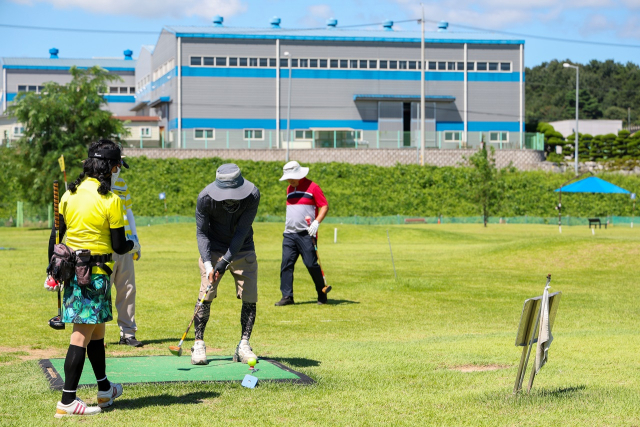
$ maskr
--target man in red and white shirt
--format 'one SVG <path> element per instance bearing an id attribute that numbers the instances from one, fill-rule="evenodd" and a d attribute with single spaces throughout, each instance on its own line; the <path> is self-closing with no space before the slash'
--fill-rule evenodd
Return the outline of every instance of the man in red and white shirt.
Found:
<path id="1" fill-rule="evenodd" d="M 293 291 L 293 274 L 295 264 L 300 254 L 314 282 L 318 296 L 318 304 L 325 304 L 328 296 L 323 292 L 324 284 L 323 275 L 314 246 L 313 240 L 317 233 L 319 225 L 325 217 L 328 211 L 328 203 L 320 187 L 315 183 L 306 178 L 310 168 L 301 167 L 297 161 L 291 161 L 283 167 L 283 175 L 280 181 L 288 180 L 286 214 L 281 271 L 281 285 L 282 299 L 274 305 L 279 306 L 294 304 Z M 312 218 L 312 223 L 308 224 L 306 218 Z"/>

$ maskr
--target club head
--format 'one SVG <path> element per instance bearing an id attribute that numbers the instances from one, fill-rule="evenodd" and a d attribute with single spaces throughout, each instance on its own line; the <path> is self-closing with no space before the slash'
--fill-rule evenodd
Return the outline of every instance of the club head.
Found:
<path id="1" fill-rule="evenodd" d="M 326 286 L 322 289 L 323 293 L 327 294 L 332 290 L 332 286 Z"/>
<path id="2" fill-rule="evenodd" d="M 169 346 L 169 351 L 174 355 L 180 357 L 182 354 L 182 348 L 179 346 Z"/>
<path id="3" fill-rule="evenodd" d="M 49 326 L 54 329 L 57 330 L 64 330 L 65 328 L 65 323 L 62 322 L 60 316 L 55 316 L 49 320 Z"/>

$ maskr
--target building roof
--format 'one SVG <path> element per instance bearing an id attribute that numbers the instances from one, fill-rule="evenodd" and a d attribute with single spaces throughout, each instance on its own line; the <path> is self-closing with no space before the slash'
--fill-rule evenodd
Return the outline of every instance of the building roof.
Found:
<path id="1" fill-rule="evenodd" d="M 351 29 L 330 28 L 324 29 L 271 29 L 223 27 L 209 26 L 205 27 L 199 26 L 165 26 L 164 29 L 178 37 L 207 38 L 250 39 L 312 40 L 335 41 L 371 41 L 417 43 L 421 42 L 421 33 L 417 31 L 410 31 Z M 525 44 L 524 40 L 487 33 L 459 33 L 447 31 L 425 33 L 425 43 L 459 43 L 482 44 Z"/>
<path id="2" fill-rule="evenodd" d="M 156 122 L 160 120 L 161 119 L 157 116 L 112 116 L 115 118 L 122 121 L 141 122 Z"/>
<path id="3" fill-rule="evenodd" d="M 93 58 L 88 59 L 52 58 L 3 57 L 1 60 L 3 69 L 48 69 L 67 70 L 74 66 L 83 69 L 90 68 L 97 65 L 110 71 L 135 71 L 136 60 L 112 59 Z"/>

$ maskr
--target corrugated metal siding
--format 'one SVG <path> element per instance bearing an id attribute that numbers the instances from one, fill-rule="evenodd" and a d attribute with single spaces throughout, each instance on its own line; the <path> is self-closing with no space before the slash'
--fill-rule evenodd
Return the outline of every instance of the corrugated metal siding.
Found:
<path id="1" fill-rule="evenodd" d="M 468 45 L 468 61 L 507 61 L 512 62 L 512 71 L 520 71 L 519 45 L 511 46 L 479 45 Z"/>
<path id="2" fill-rule="evenodd" d="M 476 82 L 469 85 L 469 121 L 519 121 L 519 83 Z"/>
<path id="3" fill-rule="evenodd" d="M 161 33 L 153 53 L 152 67 L 152 71 L 156 69 L 172 58 L 176 58 L 176 54 L 177 44 L 175 36 L 164 29 Z"/>
<path id="4" fill-rule="evenodd" d="M 47 73 L 39 72 L 39 73 L 28 70 L 7 70 L 7 92 L 12 93 L 16 93 L 18 90 L 18 85 L 42 85 L 46 82 L 55 82 L 61 84 L 66 84 L 70 82 L 72 78 L 68 71 Z"/>
<path id="5" fill-rule="evenodd" d="M 233 41 L 235 42 L 201 39 L 183 39 L 182 52 L 183 64 L 188 65 L 190 60 L 190 56 L 243 56 L 272 57 L 276 57 L 275 41 L 265 41 L 257 40 L 252 42 L 248 41 Z"/>

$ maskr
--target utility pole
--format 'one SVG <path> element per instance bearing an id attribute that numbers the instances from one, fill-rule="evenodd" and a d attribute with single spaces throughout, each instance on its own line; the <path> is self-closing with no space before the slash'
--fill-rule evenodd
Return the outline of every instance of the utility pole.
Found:
<path id="1" fill-rule="evenodd" d="M 420 161 L 420 165 L 424 167 L 425 145 L 425 74 L 426 70 L 425 63 L 425 31 L 424 8 L 423 4 L 421 3 L 422 12 L 421 25 L 421 65 L 419 69 L 421 76 L 421 84 L 420 125 L 420 144 L 421 150 Z"/>
<path id="2" fill-rule="evenodd" d="M 579 122 L 579 67 L 572 65 L 568 63 L 564 63 L 563 66 L 566 68 L 574 68 L 576 71 L 576 99 L 575 114 L 576 118 L 575 135 L 575 174 L 577 177 L 579 173 L 578 170 L 578 155 L 579 133 L 579 128 L 578 130 Z"/>
<path id="3" fill-rule="evenodd" d="M 288 78 L 288 94 L 287 117 L 287 139 L 286 160 L 287 164 L 290 160 L 290 142 L 291 138 L 290 125 L 291 98 L 291 94 L 292 62 L 292 55 L 288 52 L 283 53 L 288 59 L 288 69 L 289 73 Z"/>

